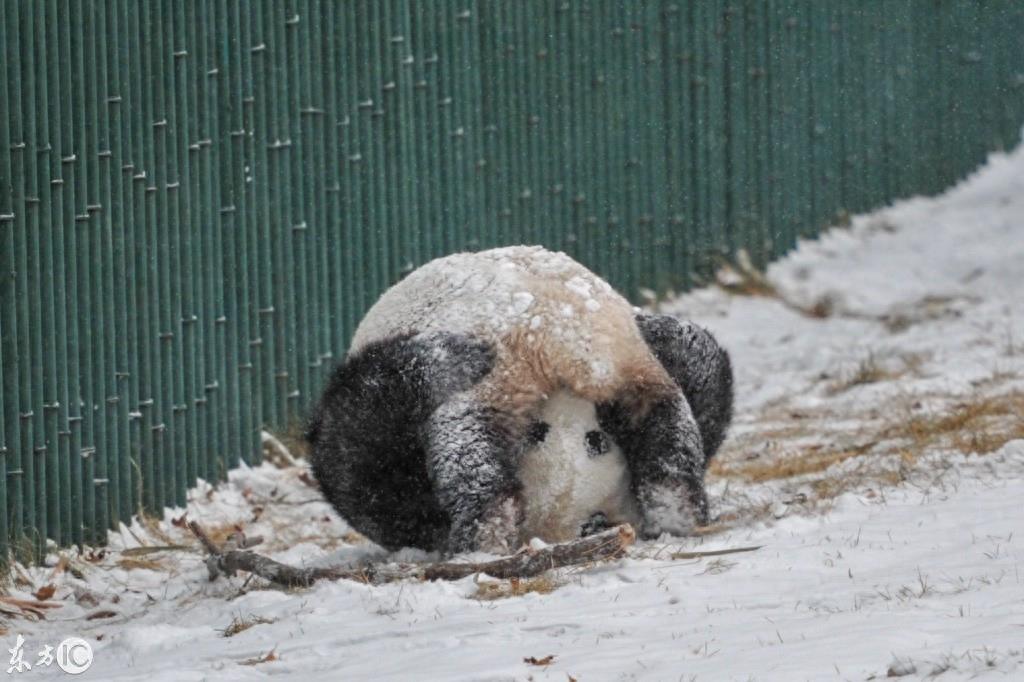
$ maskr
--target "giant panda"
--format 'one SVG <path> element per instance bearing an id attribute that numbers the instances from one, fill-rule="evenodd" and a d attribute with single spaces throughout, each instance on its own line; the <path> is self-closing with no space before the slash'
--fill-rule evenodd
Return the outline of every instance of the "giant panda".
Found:
<path id="1" fill-rule="evenodd" d="M 518 246 L 446 256 L 421 266 L 384 293 L 359 324 L 345 358 L 333 372 L 310 419 L 306 435 L 311 447 L 312 469 L 324 496 L 355 529 L 385 548 L 415 547 L 449 554 L 472 550 L 503 554 L 534 537 L 555 543 L 623 522 L 633 523 L 645 537 L 686 533 L 709 520 L 703 480 L 706 466 L 724 438 L 732 412 L 732 373 L 728 355 L 707 331 L 672 317 L 638 312 L 605 281 L 566 255 L 535 246 Z"/>

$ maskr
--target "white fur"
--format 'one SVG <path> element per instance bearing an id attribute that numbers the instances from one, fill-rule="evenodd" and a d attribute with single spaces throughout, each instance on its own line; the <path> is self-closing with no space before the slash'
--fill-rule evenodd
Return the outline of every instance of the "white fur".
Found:
<path id="1" fill-rule="evenodd" d="M 519 478 L 523 486 L 525 520 L 521 530 L 522 540 L 538 537 L 550 542 L 563 541 L 578 537 L 581 526 L 596 512 L 603 512 L 611 523 L 638 523 L 639 516 L 630 488 L 630 477 L 625 458 L 620 448 L 612 442 L 610 452 L 594 457 L 588 455 L 585 438 L 588 431 L 599 430 L 594 404 L 561 390 L 545 403 L 540 418 L 550 426 L 543 442 L 525 453 L 520 463 Z"/>

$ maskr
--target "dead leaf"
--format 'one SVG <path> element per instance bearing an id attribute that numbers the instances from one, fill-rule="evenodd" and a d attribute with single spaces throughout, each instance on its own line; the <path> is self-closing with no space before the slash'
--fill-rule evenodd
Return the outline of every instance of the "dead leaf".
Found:
<path id="1" fill-rule="evenodd" d="M 531 665 L 538 666 L 548 666 L 554 661 L 556 656 L 552 654 L 543 657 L 539 659 L 532 656 L 524 658 L 523 661 Z"/>
<path id="2" fill-rule="evenodd" d="M 187 527 L 187 511 L 180 516 L 181 517 L 175 518 L 172 517 L 171 522 L 174 527 L 183 528 Z"/>
<path id="3" fill-rule="evenodd" d="M 275 654 L 276 650 L 272 650 L 264 656 L 247 659 L 239 662 L 240 665 L 244 665 L 251 666 L 259 664 L 278 660 L 278 656 Z"/>
<path id="4" fill-rule="evenodd" d="M 319 489 L 319 484 L 307 471 L 303 471 L 298 475 L 298 479 L 303 483 L 310 487 L 315 489 Z"/>
<path id="5" fill-rule="evenodd" d="M 51 583 L 39 588 L 32 595 L 39 601 L 46 601 L 53 597 L 57 587 L 52 583 Z"/>
<path id="6" fill-rule="evenodd" d="M 86 616 L 86 620 L 91 620 L 104 619 L 114 617 L 119 614 L 115 611 L 106 609 L 104 610 L 96 611 Z"/>

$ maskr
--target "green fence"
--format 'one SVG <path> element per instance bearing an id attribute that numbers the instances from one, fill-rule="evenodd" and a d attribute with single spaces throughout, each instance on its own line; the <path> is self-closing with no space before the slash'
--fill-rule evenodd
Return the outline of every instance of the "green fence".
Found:
<path id="1" fill-rule="evenodd" d="M 267 0 L 148 1 L 3 0 L 0 16 L 0 230 L 2 398 L 0 405 L 0 544 L 39 551 L 44 535 L 60 543 L 101 542 L 106 528 L 139 510 L 181 503 L 196 478 L 217 479 L 238 462 L 257 460 L 260 425 L 282 428 L 302 416 L 365 310 L 384 288 L 419 263 L 452 251 L 523 242 L 564 249 L 635 297 L 640 287 L 685 289 L 742 248 L 760 265 L 841 217 L 909 194 L 936 192 L 975 167 L 989 150 L 1014 144 L 1024 118 L 1024 5 L 1010 0 L 742 1 L 387 1 Z"/>

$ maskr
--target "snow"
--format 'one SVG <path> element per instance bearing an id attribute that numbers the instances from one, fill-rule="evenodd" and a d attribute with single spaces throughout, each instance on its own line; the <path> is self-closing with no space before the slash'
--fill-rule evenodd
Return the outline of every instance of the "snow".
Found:
<path id="1" fill-rule="evenodd" d="M 199 553 L 126 549 L 192 542 L 180 526 L 181 509 L 112 534 L 106 553 L 71 558 L 79 577 L 47 567 L 17 568 L 9 594 L 31 600 L 31 592 L 53 581 L 58 605 L 42 620 L 8 619 L 7 647 L 23 634 L 27 662 L 35 663 L 37 649 L 75 634 L 91 641 L 96 659 L 82 679 L 161 681 L 279 679 L 586 680 L 714 680 L 923 679 L 1024 679 L 1024 542 L 1019 501 L 1024 499 L 1024 295 L 1024 150 L 992 155 L 986 167 L 939 198 L 915 198 L 856 219 L 770 267 L 760 295 L 739 295 L 711 286 L 661 306 L 708 326 L 729 349 L 737 375 L 736 424 L 709 476 L 709 493 L 720 524 L 705 536 L 638 543 L 626 560 L 557 574 L 557 590 L 491 601 L 474 600 L 478 580 L 375 586 L 340 581 L 295 591 L 275 590 L 241 576 L 209 582 Z M 267 465 L 233 471 L 227 484 L 192 490 L 187 514 L 217 533 L 236 523 L 267 539 L 261 550 L 295 564 L 382 559 L 382 550 L 360 541 L 303 480 L 303 468 Z M 266 619 L 230 637 L 221 634 L 234 619 Z M 52 665 L 21 674 L 41 678 L 64 675 Z M 390 558 L 406 562 L 431 558 L 407 549 Z M 757 548 L 711 556 L 694 553 Z M 551 656 L 546 666 L 526 662 Z"/>
<path id="2" fill-rule="evenodd" d="M 418 331 L 470 332 L 496 339 L 514 328 L 547 328 L 566 335 L 570 344 L 585 345 L 589 316 L 602 308 L 597 296 L 617 307 L 628 309 L 628 304 L 593 274 L 561 252 L 551 252 L 536 246 L 514 246 L 473 253 L 458 253 L 436 259 L 419 268 L 386 292 L 365 316 L 354 336 L 351 350 L 358 350 L 372 340 L 389 337 L 413 329 Z M 564 293 L 553 296 L 548 292 L 554 282 L 564 284 Z M 539 299 L 533 295 L 539 291 L 549 294 Z"/>

